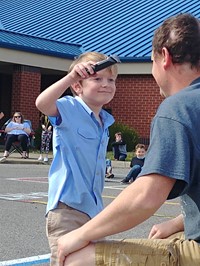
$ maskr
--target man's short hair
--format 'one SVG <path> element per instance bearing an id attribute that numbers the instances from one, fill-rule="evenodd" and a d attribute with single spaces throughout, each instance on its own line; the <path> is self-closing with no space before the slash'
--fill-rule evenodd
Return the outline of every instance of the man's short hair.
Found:
<path id="1" fill-rule="evenodd" d="M 192 68 L 200 69 L 200 21 L 196 18 L 190 14 L 179 14 L 179 15 L 171 17 L 165 20 L 161 26 L 155 31 L 152 43 L 154 57 L 162 53 L 162 49 L 164 46 L 168 50 L 170 55 L 172 58 L 172 62 L 180 64 L 185 63 L 190 63 Z"/>

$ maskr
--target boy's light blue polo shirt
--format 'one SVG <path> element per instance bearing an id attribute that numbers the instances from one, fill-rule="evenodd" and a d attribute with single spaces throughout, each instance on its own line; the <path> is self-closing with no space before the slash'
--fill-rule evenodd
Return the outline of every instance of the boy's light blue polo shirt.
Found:
<path id="1" fill-rule="evenodd" d="M 114 123 L 114 117 L 104 110 L 101 110 L 100 115 L 103 122 L 103 128 L 96 119 L 91 109 L 78 97 L 66 96 L 57 100 L 57 105 L 60 115 L 59 117 L 48 117 L 54 127 L 53 138 L 53 148 L 54 158 L 49 173 L 49 190 L 48 197 L 47 212 L 57 207 L 58 201 L 61 201 L 69 206 L 87 214 L 92 218 L 103 209 L 103 204 L 101 195 L 104 187 L 105 165 L 106 167 L 105 161 L 109 136 L 108 127 Z"/>

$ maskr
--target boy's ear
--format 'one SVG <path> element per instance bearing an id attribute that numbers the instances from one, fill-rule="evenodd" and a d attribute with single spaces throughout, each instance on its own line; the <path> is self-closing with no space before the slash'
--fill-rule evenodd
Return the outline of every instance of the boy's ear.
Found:
<path id="1" fill-rule="evenodd" d="M 82 87 L 80 83 L 81 82 L 77 82 L 71 85 L 71 86 L 77 95 L 79 95 L 82 91 Z"/>

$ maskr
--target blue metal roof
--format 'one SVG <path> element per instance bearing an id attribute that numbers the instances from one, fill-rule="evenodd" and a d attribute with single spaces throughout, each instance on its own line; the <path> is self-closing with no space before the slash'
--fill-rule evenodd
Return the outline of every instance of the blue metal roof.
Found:
<path id="1" fill-rule="evenodd" d="M 56 41 L 55 54 L 72 54 L 68 50 L 68 45 L 80 44 L 85 51 L 94 50 L 108 54 L 118 54 L 122 60 L 129 61 L 143 61 L 150 60 L 151 46 L 151 41 L 154 31 L 162 22 L 167 17 L 180 13 L 188 12 L 200 18 L 199 0 L 186 0 L 182 1 L 172 0 L 108 0 L 25 0 L 0 0 L 0 29 L 11 31 L 16 33 L 25 34 L 23 41 L 25 45 L 31 49 L 39 47 L 43 49 L 42 42 L 45 47 L 44 51 L 48 52 L 48 48 L 54 54 L 53 42 Z M 67 43 L 67 49 L 63 50 L 64 43 Z M 13 35 L 13 46 L 15 43 L 15 39 Z M 0 33 L 0 47 L 2 41 Z M 74 45 L 74 49 L 79 47 Z M 62 42 L 59 47 L 58 43 Z"/>
<path id="2" fill-rule="evenodd" d="M 83 52 L 81 45 L 76 44 L 72 44 L 64 42 L 54 41 L 37 37 L 33 37 L 29 35 L 21 34 L 14 32 L 2 30 L 0 28 L 0 47 L 9 48 L 25 51 L 35 52 L 35 53 L 51 55 L 65 58 L 74 59 L 74 57 L 78 55 Z"/>

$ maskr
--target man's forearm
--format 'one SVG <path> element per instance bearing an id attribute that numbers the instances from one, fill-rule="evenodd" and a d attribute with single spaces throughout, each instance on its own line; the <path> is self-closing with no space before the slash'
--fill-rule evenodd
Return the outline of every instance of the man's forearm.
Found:
<path id="1" fill-rule="evenodd" d="M 80 232 L 84 239 L 91 241 L 99 239 L 109 235 L 112 235 L 132 228 L 144 221 L 154 214 L 159 207 L 163 204 L 172 188 L 175 181 L 169 179 L 165 177 L 161 177 L 157 175 L 150 175 L 152 176 L 141 177 L 129 186 L 109 205 L 98 215 L 82 227 L 80 228 Z M 154 183 L 154 194 L 152 191 L 152 183 Z M 133 198 L 134 196 L 134 200 L 129 200 Z M 155 178 L 157 179 L 155 183 Z M 159 188 L 162 186 L 162 189 Z"/>
<path id="2" fill-rule="evenodd" d="M 174 226 L 176 227 L 177 231 L 175 232 L 179 232 L 184 231 L 184 221 L 183 216 L 181 213 L 180 215 L 173 219 Z"/>

